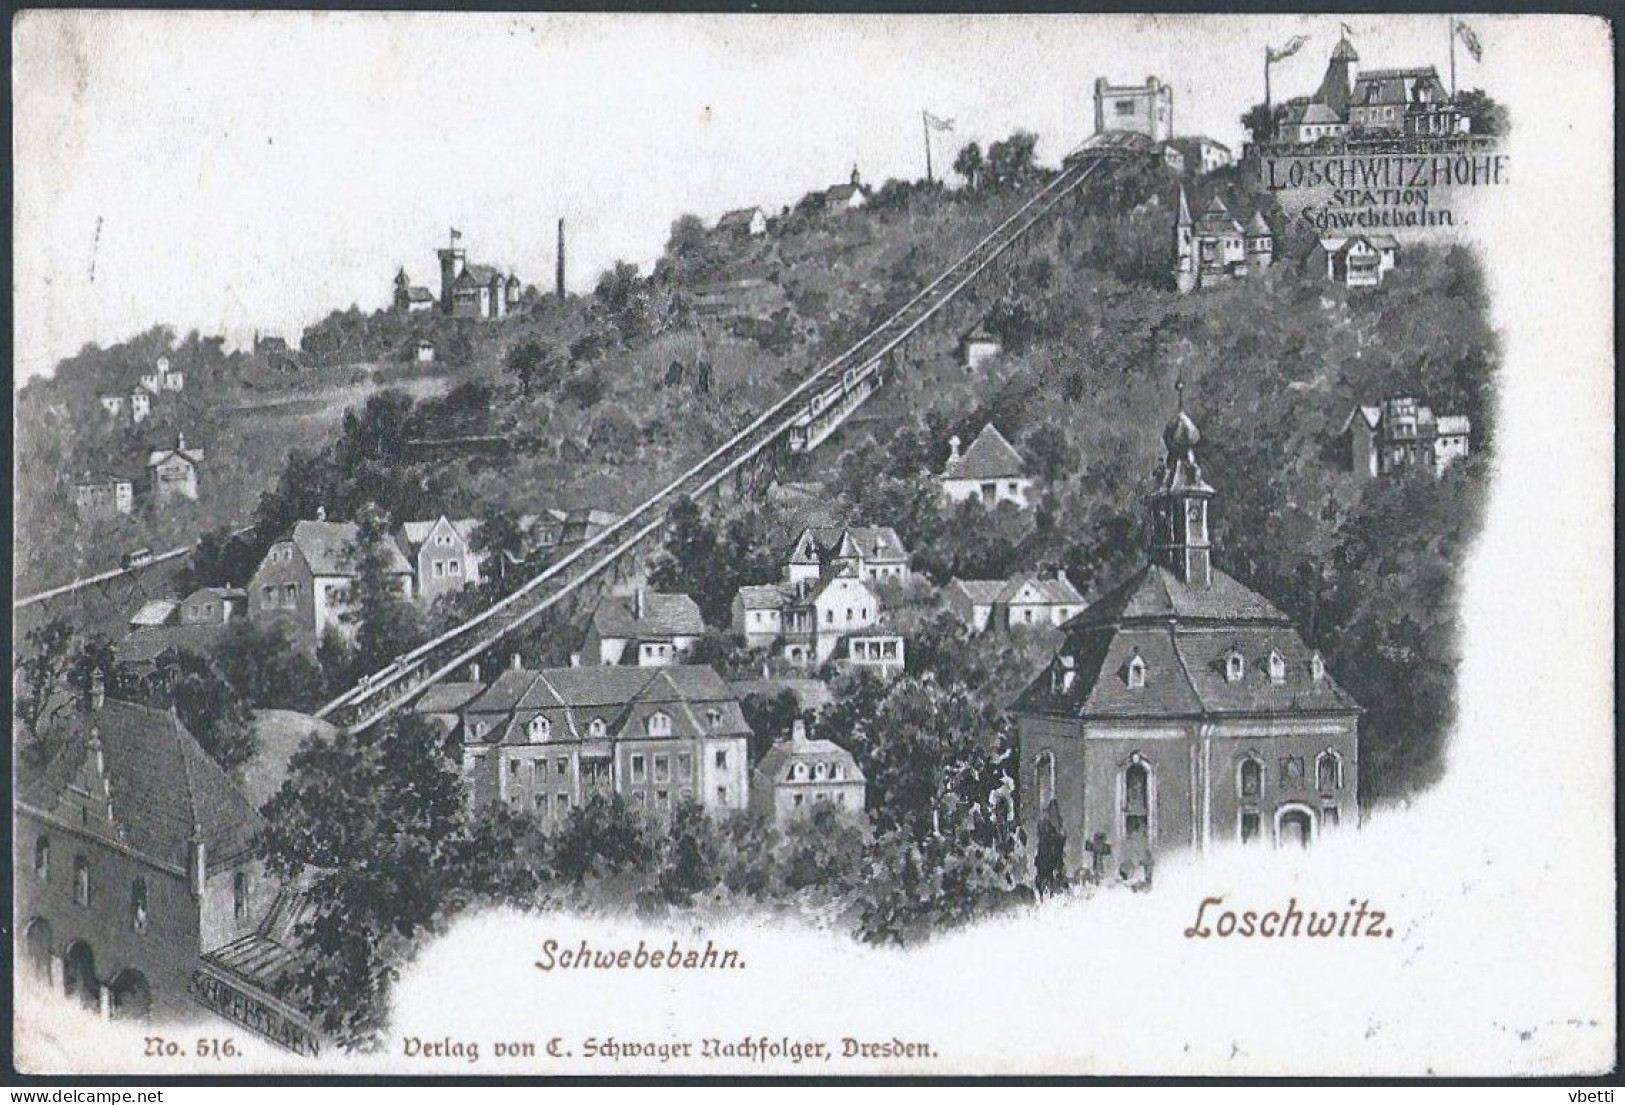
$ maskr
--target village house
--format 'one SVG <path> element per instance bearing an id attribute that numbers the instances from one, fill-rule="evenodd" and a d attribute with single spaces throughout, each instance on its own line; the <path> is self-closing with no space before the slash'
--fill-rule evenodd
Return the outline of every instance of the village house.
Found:
<path id="1" fill-rule="evenodd" d="M 1003 351 L 1003 346 L 999 339 L 989 332 L 983 324 L 979 324 L 961 337 L 959 344 L 959 355 L 967 370 L 974 371 L 986 362 L 1001 355 Z"/>
<path id="2" fill-rule="evenodd" d="M 1446 137 L 1469 132 L 1470 120 L 1446 90 L 1434 66 L 1371 70 L 1352 76 L 1360 58 L 1345 36 L 1334 48 L 1320 86 L 1314 95 L 1292 98 L 1279 105 L 1275 122 L 1277 142 L 1299 144 L 1367 137 L 1408 136 Z"/>
<path id="3" fill-rule="evenodd" d="M 1184 167 L 1194 173 L 1204 175 L 1233 164 L 1235 158 L 1229 146 L 1205 136 L 1186 136 L 1173 139 L 1171 144 L 1183 153 Z"/>
<path id="4" fill-rule="evenodd" d="M 1113 85 L 1104 77 L 1096 79 L 1094 90 L 1094 129 L 1096 134 L 1112 131 L 1125 131 L 1145 135 L 1156 143 L 1167 143 L 1173 136 L 1173 95 L 1171 86 L 1159 81 L 1155 76 L 1149 76 L 1143 85 Z"/>
<path id="5" fill-rule="evenodd" d="M 829 213 L 857 210 L 865 206 L 869 198 L 869 189 L 863 185 L 858 168 L 854 165 L 848 183 L 834 186 L 826 190 L 822 195 L 822 205 L 824 210 Z"/>
<path id="6" fill-rule="evenodd" d="M 172 598 L 147 599 L 132 613 L 127 622 L 128 629 L 133 630 L 157 626 L 179 624 L 181 600 Z"/>
<path id="7" fill-rule="evenodd" d="M 1336 684 L 1320 654 L 1306 645 L 1289 618 L 1267 600 L 1213 566 L 1208 509 L 1217 491 L 1205 481 L 1194 451 L 1201 434 L 1182 409 L 1162 435 L 1167 452 L 1148 502 L 1149 563 L 1065 625 L 1066 643 L 1015 702 L 1021 770 L 1017 785 L 1020 815 L 1035 839 L 1041 822 L 1063 835 L 1066 863 L 1072 870 L 1091 862 L 1099 872 L 1131 873 L 1166 851 L 1227 841 L 1304 845 L 1358 817 L 1358 704 Z"/>
<path id="8" fill-rule="evenodd" d="M 349 636 L 355 629 L 343 618 L 357 574 L 351 551 L 359 536 L 355 522 L 330 522 L 320 519 L 298 521 L 287 535 L 271 545 L 248 586 L 249 617 L 254 620 L 282 619 L 288 623 L 298 641 L 307 646 L 315 645 L 330 628 Z M 395 540 L 387 540 L 382 550 L 390 577 L 396 581 L 402 599 L 412 599 L 415 572 Z"/>
<path id="9" fill-rule="evenodd" d="M 1308 271 L 1322 273 L 1326 279 L 1349 288 L 1379 287 L 1387 273 L 1398 265 L 1399 243 L 1390 235 L 1354 235 L 1345 237 L 1335 236 L 1320 238 L 1307 254 L 1304 263 Z"/>
<path id="10" fill-rule="evenodd" d="M 278 899 L 279 887 L 263 871 L 252 844 L 261 816 L 171 711 L 106 698 L 97 683 L 83 702 L 52 717 L 48 730 L 55 755 L 43 764 L 25 751 L 16 756 L 13 910 L 18 966 L 48 986 L 109 1018 L 138 1020 L 197 1018 L 194 978 L 202 956 L 254 932 Z"/>
<path id="11" fill-rule="evenodd" d="M 619 520 L 619 516 L 610 511 L 594 508 L 576 508 L 568 512 L 560 524 L 558 531 L 558 543 L 564 545 L 581 544 L 598 536 Z"/>
<path id="12" fill-rule="evenodd" d="M 125 402 L 125 397 L 121 395 L 102 395 L 97 398 L 100 406 L 111 416 L 116 418 L 122 414 Z"/>
<path id="13" fill-rule="evenodd" d="M 1452 463 L 1470 454 L 1471 421 L 1467 415 L 1436 415 L 1431 407 L 1411 397 L 1391 397 L 1376 405 L 1358 405 L 1352 409 L 1340 432 L 1349 450 L 1350 470 L 1368 480 L 1396 472 L 1424 470 L 1440 477 Z"/>
<path id="14" fill-rule="evenodd" d="M 621 794 L 638 807 L 664 816 L 680 801 L 693 800 L 715 815 L 746 808 L 749 802 L 748 743 L 750 732 L 733 691 L 710 666 L 678 665 L 656 667 L 580 667 L 527 670 L 515 664 L 473 697 L 457 705 L 455 698 L 426 704 L 440 714 L 455 713 L 465 779 L 477 807 L 495 803 L 529 813 L 545 823 L 556 823 L 594 794 Z"/>
<path id="15" fill-rule="evenodd" d="M 243 588 L 229 587 L 202 587 L 187 596 L 180 604 L 179 616 L 181 625 L 222 625 L 247 615 L 247 593 Z"/>
<path id="16" fill-rule="evenodd" d="M 960 438 L 956 435 L 949 439 L 950 455 L 938 479 L 944 495 L 953 504 L 975 498 L 990 510 L 1000 503 L 1009 502 L 1020 508 L 1026 508 L 1033 481 L 1025 472 L 1025 462 L 1019 453 L 992 423 L 988 423 L 967 450 L 960 452 Z"/>
<path id="17" fill-rule="evenodd" d="M 403 554 L 412 567 L 415 580 L 414 595 L 427 606 L 443 594 L 455 592 L 481 581 L 480 564 L 471 542 L 479 525 L 471 519 L 452 521 L 442 515 L 431 521 L 408 521 L 401 526 L 397 536 Z"/>
<path id="18" fill-rule="evenodd" d="M 132 513 L 134 505 L 134 481 L 118 475 L 85 473 L 74 485 L 76 511 L 81 518 L 89 520 L 107 520 Z"/>
<path id="19" fill-rule="evenodd" d="M 441 286 L 440 305 L 443 312 L 453 317 L 498 320 L 518 306 L 521 294 L 521 284 L 516 275 L 504 276 L 493 266 L 468 263 L 465 249 L 456 243 L 461 235 L 453 231 L 452 244 L 437 251 L 441 267 Z M 408 310 L 412 309 L 410 289 L 408 284 Z M 399 293 L 402 272 L 397 278 L 397 297 Z"/>
<path id="20" fill-rule="evenodd" d="M 867 782 L 851 753 L 828 739 L 808 739 L 803 719 L 798 718 L 793 721 L 791 739 L 773 744 L 754 770 L 750 801 L 751 809 L 779 825 L 809 813 L 818 802 L 829 802 L 854 815 L 863 812 Z"/>
<path id="21" fill-rule="evenodd" d="M 433 310 L 437 305 L 437 300 L 433 292 L 426 286 L 413 285 L 402 267 L 398 272 L 394 282 L 393 305 L 396 309 L 411 313 Z"/>
<path id="22" fill-rule="evenodd" d="M 677 664 L 705 632 L 698 604 L 687 594 L 654 592 L 638 586 L 630 595 L 606 595 L 594 610 L 582 649 L 582 663 L 589 665 L 627 665 L 648 667 Z"/>
<path id="23" fill-rule="evenodd" d="M 206 452 L 200 447 L 188 448 L 183 434 L 178 434 L 174 448 L 158 448 L 150 451 L 147 462 L 155 502 L 161 505 L 182 498 L 193 500 L 198 499 L 198 472 Z"/>
<path id="24" fill-rule="evenodd" d="M 793 543 L 786 563 L 785 578 L 790 583 L 817 579 L 829 570 L 851 569 L 858 579 L 868 582 L 880 580 L 907 583 L 911 577 L 910 554 L 893 528 L 888 526 L 831 526 L 805 526 Z"/>
<path id="25" fill-rule="evenodd" d="M 749 648 L 769 648 L 791 664 L 813 666 L 833 660 L 848 665 L 872 668 L 883 674 L 901 671 L 905 658 L 902 637 L 879 630 L 881 611 L 879 599 L 851 565 L 826 568 L 821 576 L 740 588 L 732 602 L 732 630 L 743 635 Z"/>
<path id="26" fill-rule="evenodd" d="M 1083 609 L 1083 597 L 1070 582 L 1062 570 L 1052 576 L 1032 574 L 1018 575 L 1006 580 L 951 580 L 944 593 L 948 608 L 975 633 L 989 629 L 1004 630 L 1027 626 L 1058 627 Z"/>
<path id="27" fill-rule="evenodd" d="M 132 424 L 138 425 L 149 417 L 151 412 L 151 395 L 143 390 L 137 390 L 129 396 Z"/>
<path id="28" fill-rule="evenodd" d="M 1215 194 L 1200 219 L 1192 220 L 1185 189 L 1180 186 L 1175 224 L 1175 260 L 1173 273 L 1177 289 L 1183 293 L 1210 288 L 1268 267 L 1274 262 L 1274 234 L 1260 211 L 1255 211 L 1245 228 L 1230 212 L 1219 196 Z"/>
<path id="29" fill-rule="evenodd" d="M 719 220 L 716 226 L 717 232 L 743 237 L 755 237 L 765 234 L 768 228 L 767 217 L 760 207 L 749 207 L 726 212 Z"/>

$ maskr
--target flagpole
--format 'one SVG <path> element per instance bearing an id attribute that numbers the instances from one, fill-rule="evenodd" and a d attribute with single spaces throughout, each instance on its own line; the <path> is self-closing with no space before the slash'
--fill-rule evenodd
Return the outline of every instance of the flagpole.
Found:
<path id="1" fill-rule="evenodd" d="M 926 112 L 922 108 L 922 128 L 925 145 L 927 177 L 927 184 L 933 183 L 933 176 L 930 133 L 930 127 Z"/>
<path id="2" fill-rule="evenodd" d="M 1456 67 L 1456 23 L 1453 15 L 1449 17 L 1450 61 L 1451 87 L 1450 92 L 1452 101 L 1456 100 L 1457 90 Z"/>

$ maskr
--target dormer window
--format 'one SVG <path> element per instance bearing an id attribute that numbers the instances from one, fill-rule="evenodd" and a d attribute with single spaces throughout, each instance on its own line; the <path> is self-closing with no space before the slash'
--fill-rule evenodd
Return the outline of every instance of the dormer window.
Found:
<path id="1" fill-rule="evenodd" d="M 605 735 L 606 727 L 603 720 L 599 718 L 593 718 L 590 722 L 588 728 L 589 736 L 595 738 L 601 738 Z"/>
<path id="2" fill-rule="evenodd" d="M 527 726 L 527 732 L 530 738 L 537 740 L 546 740 L 550 734 L 550 724 L 547 718 L 540 715 L 531 719 Z"/>
<path id="3" fill-rule="evenodd" d="M 1272 648 L 1268 658 L 1268 672 L 1271 683 L 1277 684 L 1284 683 L 1286 676 L 1286 661 L 1279 652 Z"/>
<path id="4" fill-rule="evenodd" d="M 803 781 L 807 779 L 808 772 L 807 765 L 803 762 L 797 762 L 792 766 L 791 778 L 795 781 Z"/>
<path id="5" fill-rule="evenodd" d="M 1325 663 L 1320 653 L 1317 651 L 1312 653 L 1309 662 L 1309 668 L 1312 680 L 1317 683 L 1323 680 L 1326 674 Z"/>
<path id="6" fill-rule="evenodd" d="M 488 730 L 488 724 L 483 721 L 476 721 L 473 725 L 473 734 L 476 739 L 480 739 L 484 737 Z"/>
<path id="7" fill-rule="evenodd" d="M 1226 655 L 1224 661 L 1226 682 L 1239 682 L 1245 675 L 1246 661 L 1239 651 L 1232 649 Z"/>
<path id="8" fill-rule="evenodd" d="M 814 765 L 814 770 L 813 777 L 815 781 L 824 781 L 827 777 L 827 765 L 821 762 Z"/>
<path id="9" fill-rule="evenodd" d="M 1057 664 L 1052 670 L 1052 693 L 1061 694 L 1070 692 L 1075 681 L 1075 662 L 1072 656 L 1062 655 L 1057 658 Z"/>
<path id="10" fill-rule="evenodd" d="M 648 717 L 645 724 L 646 734 L 650 736 L 669 736 L 671 732 L 671 717 L 663 712 L 656 712 Z"/>
<path id="11" fill-rule="evenodd" d="M 706 711 L 706 717 L 707 725 L 710 730 L 714 731 L 720 728 L 722 720 L 722 715 L 720 711 L 713 708 Z"/>
<path id="12" fill-rule="evenodd" d="M 1136 652 L 1130 659 L 1126 667 L 1126 675 L 1127 685 L 1131 688 L 1141 688 L 1145 687 L 1146 671 L 1146 665 L 1142 657 Z"/>

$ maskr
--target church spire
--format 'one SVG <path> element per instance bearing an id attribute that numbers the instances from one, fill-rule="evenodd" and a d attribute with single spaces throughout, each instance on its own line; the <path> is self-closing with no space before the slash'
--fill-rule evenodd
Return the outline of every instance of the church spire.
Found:
<path id="1" fill-rule="evenodd" d="M 1182 377 L 1175 384 L 1179 397 L 1177 413 L 1162 432 L 1166 455 L 1156 474 L 1156 487 L 1148 497 L 1149 516 L 1149 554 L 1152 563 L 1165 569 L 1189 586 L 1204 588 L 1211 584 L 1211 548 L 1208 525 L 1208 503 L 1217 492 L 1204 480 L 1193 450 L 1202 438 L 1198 427 L 1185 410 L 1183 400 L 1184 383 Z"/>

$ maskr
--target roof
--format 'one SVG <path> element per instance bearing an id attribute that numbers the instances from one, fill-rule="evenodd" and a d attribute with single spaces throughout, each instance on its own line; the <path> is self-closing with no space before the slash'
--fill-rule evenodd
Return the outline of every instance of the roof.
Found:
<path id="1" fill-rule="evenodd" d="M 1242 228 L 1218 195 L 1214 195 L 1207 208 L 1195 223 L 1195 231 L 1196 235 L 1241 234 Z"/>
<path id="2" fill-rule="evenodd" d="M 261 817 L 226 774 L 203 750 L 172 712 L 109 698 L 99 710 L 76 709 L 56 716 L 50 732 L 60 749 L 43 769 L 24 760 L 18 763 L 18 801 L 70 821 L 77 830 L 123 845 L 150 859 L 176 868 L 187 866 L 194 824 L 201 834 L 207 868 L 211 873 L 248 854 Z M 97 745 L 101 753 L 100 771 L 95 760 Z"/>
<path id="3" fill-rule="evenodd" d="M 1016 706 L 1025 711 L 1091 718 L 1146 718 L 1224 714 L 1354 713 L 1360 708 L 1327 672 L 1314 679 L 1315 654 L 1306 646 L 1289 620 L 1264 598 L 1215 569 L 1211 588 L 1190 587 L 1159 566 L 1148 566 L 1066 624 L 1067 642 L 1048 666 L 1021 694 Z M 1226 677 L 1226 660 L 1233 650 L 1245 661 L 1245 675 L 1235 682 Z M 1130 686 L 1128 672 L 1136 656 L 1145 665 L 1144 686 Z M 1269 673 L 1272 653 L 1284 662 L 1284 675 L 1278 682 Z"/>
<path id="4" fill-rule="evenodd" d="M 593 508 L 578 508 L 568 512 L 564 520 L 566 524 L 583 522 L 589 525 L 609 526 L 618 520 L 619 515 L 609 511 Z"/>
<path id="5" fill-rule="evenodd" d="M 335 522 L 302 520 L 296 523 L 288 539 L 300 550 L 313 574 L 325 576 L 354 577 L 355 571 L 351 564 L 347 549 L 357 540 L 358 528 L 354 522 Z M 384 546 L 391 574 L 411 574 L 412 569 L 398 545 L 392 541 L 385 541 Z"/>
<path id="6" fill-rule="evenodd" d="M 455 712 L 465 706 L 486 689 L 484 684 L 476 682 L 451 682 L 432 685 L 421 694 L 413 707 L 417 712 L 429 714 Z"/>
<path id="7" fill-rule="evenodd" d="M 1374 248 L 1384 252 L 1397 250 L 1399 246 L 1397 239 L 1390 235 L 1353 235 L 1349 236 L 1327 236 L 1319 239 L 1319 246 L 1329 254 L 1340 252 L 1353 243 L 1363 241 Z"/>
<path id="8" fill-rule="evenodd" d="M 179 458 L 192 465 L 198 465 L 203 461 L 205 454 L 204 450 L 200 448 L 185 448 L 175 447 L 150 450 L 147 464 L 148 468 L 156 467 L 172 458 Z"/>
<path id="9" fill-rule="evenodd" d="M 1272 230 L 1260 211 L 1256 209 L 1246 228 L 1246 233 L 1250 236 L 1272 236 Z"/>
<path id="10" fill-rule="evenodd" d="M 778 609 L 790 598 L 790 590 L 786 584 L 774 583 L 772 584 L 743 586 L 738 590 L 736 599 L 744 610 Z"/>
<path id="11" fill-rule="evenodd" d="M 741 735 L 750 733 L 733 691 L 712 668 L 702 665 L 674 665 L 661 667 L 591 666 L 534 670 L 509 669 L 464 707 L 469 714 L 508 714 L 509 722 L 486 735 L 487 741 L 527 741 L 523 728 L 534 716 L 548 717 L 556 733 L 579 737 L 587 733 L 592 719 L 603 720 L 608 731 L 618 736 L 641 736 L 643 722 L 656 711 L 669 715 L 673 737 L 693 737 L 712 734 Z M 702 706 L 719 714 L 715 724 L 702 719 L 693 707 Z"/>
<path id="12" fill-rule="evenodd" d="M 482 284 L 487 284 L 495 280 L 502 280 L 501 273 L 495 267 L 482 264 L 468 264 L 464 271 Z"/>
<path id="13" fill-rule="evenodd" d="M 1030 602 L 1052 605 L 1075 605 L 1083 603 L 1083 597 L 1064 575 L 1054 576 L 1025 575 L 1013 577 L 1004 583 L 994 601 L 1001 604 L 1009 604 L 1022 594 L 1023 589 L 1030 588 L 1035 593 Z"/>
<path id="14" fill-rule="evenodd" d="M 178 608 L 180 600 L 170 599 L 159 599 L 145 601 L 130 617 L 129 624 L 132 628 L 139 626 L 155 626 L 167 624 Z"/>
<path id="15" fill-rule="evenodd" d="M 814 563 L 818 555 L 841 558 L 860 557 L 866 561 L 885 562 L 902 562 L 908 559 L 908 550 L 892 526 L 872 526 L 814 525 L 805 527 L 797 538 L 791 557 L 792 563 Z M 809 549 L 808 534 L 817 549 Z"/>
<path id="16" fill-rule="evenodd" d="M 1380 406 L 1363 405 L 1357 404 L 1350 412 L 1341 429 L 1340 434 L 1348 433 L 1357 417 L 1361 418 L 1369 429 L 1375 429 L 1379 424 L 1381 417 L 1381 410 Z"/>
<path id="17" fill-rule="evenodd" d="M 471 519 L 451 520 L 442 515 L 438 518 L 425 521 L 409 521 L 401 524 L 401 534 L 415 552 L 428 538 L 437 524 L 444 518 L 465 543 L 469 541 L 474 530 L 478 528 L 477 522 Z"/>
<path id="18" fill-rule="evenodd" d="M 115 484 L 133 484 L 133 480 L 128 477 L 108 473 L 99 474 L 85 473 L 76 482 L 76 487 L 103 486 L 110 483 Z"/>
<path id="19" fill-rule="evenodd" d="M 699 636 L 705 632 L 698 605 L 687 594 L 646 591 L 641 592 L 643 604 L 641 616 L 636 610 L 637 596 L 606 596 L 594 611 L 591 622 L 601 638 L 633 638 L 675 636 Z"/>
<path id="20" fill-rule="evenodd" d="M 235 598 L 246 598 L 246 589 L 234 587 L 214 587 L 201 587 L 186 596 L 182 601 L 188 603 L 198 600 L 216 599 L 221 600 L 229 600 Z"/>
<path id="21" fill-rule="evenodd" d="M 763 757 L 755 769 L 770 784 L 789 782 L 786 769 L 799 760 L 831 760 L 841 763 L 846 770 L 842 782 L 863 782 L 865 777 L 850 752 L 831 741 L 824 739 L 793 740 L 777 742 Z"/>
<path id="22" fill-rule="evenodd" d="M 949 588 L 957 591 L 975 606 L 992 605 L 1006 586 L 1006 581 L 996 580 L 961 580 L 956 578 L 950 581 Z"/>
<path id="23" fill-rule="evenodd" d="M 1019 453 L 993 424 L 989 422 L 966 450 L 958 458 L 949 458 L 941 478 L 973 480 L 1024 477 L 1024 461 Z"/>
<path id="24" fill-rule="evenodd" d="M 1437 433 L 1444 435 L 1464 435 L 1471 433 L 1471 424 L 1470 417 L 1465 415 L 1440 415 L 1437 419 Z"/>
<path id="25" fill-rule="evenodd" d="M 816 711 L 834 703 L 835 697 L 829 686 L 819 679 L 796 677 L 769 677 L 760 679 L 731 681 L 730 685 L 735 695 L 742 699 L 750 696 L 771 697 L 787 692 L 795 696 L 799 710 Z"/>
<path id="26" fill-rule="evenodd" d="M 824 194 L 826 203 L 835 204 L 840 204 L 849 202 L 855 194 L 862 195 L 862 186 L 848 183 L 834 186 L 826 190 Z"/>
<path id="27" fill-rule="evenodd" d="M 437 297 L 431 292 L 429 288 L 422 286 L 411 286 L 408 290 L 408 300 L 414 302 L 431 302 L 435 301 Z"/>
<path id="28" fill-rule="evenodd" d="M 1358 106 L 1406 104 L 1410 102 L 1409 82 L 1428 81 L 1438 85 L 1439 81 L 1436 69 L 1431 66 L 1401 69 L 1368 70 L 1359 74 L 1353 85 L 1351 103 Z"/>
<path id="29" fill-rule="evenodd" d="M 121 664 L 142 665 L 152 663 L 171 649 L 180 649 L 205 654 L 227 627 L 224 621 L 198 624 L 178 625 L 143 625 L 133 629 L 115 645 L 115 657 Z"/>

